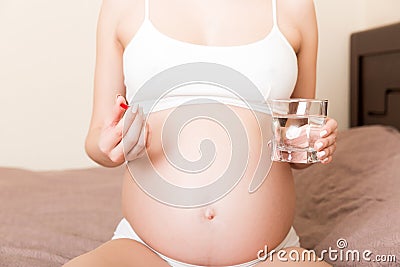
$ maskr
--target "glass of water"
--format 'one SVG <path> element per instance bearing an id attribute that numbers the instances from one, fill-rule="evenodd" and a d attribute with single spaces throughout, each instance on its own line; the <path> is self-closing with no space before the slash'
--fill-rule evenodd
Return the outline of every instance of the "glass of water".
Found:
<path id="1" fill-rule="evenodd" d="M 314 148 L 314 144 L 320 137 L 320 133 L 326 122 L 327 112 L 328 100 L 308 99 L 277 99 L 275 100 L 269 100 L 269 105 L 272 112 L 272 127 L 273 131 L 272 148 L 272 153 L 271 157 L 273 161 L 297 163 L 314 163 L 320 161 L 317 156 L 317 152 Z"/>

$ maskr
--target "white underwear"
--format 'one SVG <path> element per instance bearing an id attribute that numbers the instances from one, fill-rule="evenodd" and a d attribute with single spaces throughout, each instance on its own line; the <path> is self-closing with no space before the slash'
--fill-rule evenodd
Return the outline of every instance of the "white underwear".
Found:
<path id="1" fill-rule="evenodd" d="M 166 256 L 158 252 L 153 249 L 142 240 L 140 238 L 135 232 L 127 220 L 125 218 L 120 221 L 117 227 L 112 238 L 112 240 L 124 238 L 132 239 L 145 245 L 148 247 L 168 263 L 171 267 L 201 267 L 203 266 L 194 265 L 181 262 L 177 261 Z M 285 239 L 274 249 L 277 251 L 284 248 L 291 247 L 300 247 L 299 238 L 292 226 L 290 230 Z M 230 267 L 252 267 L 263 260 L 256 259 L 255 260 L 245 263 L 237 265 Z"/>

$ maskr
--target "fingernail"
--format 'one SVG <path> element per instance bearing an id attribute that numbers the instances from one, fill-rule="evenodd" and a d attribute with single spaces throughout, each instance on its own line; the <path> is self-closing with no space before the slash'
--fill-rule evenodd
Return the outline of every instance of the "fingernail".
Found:
<path id="1" fill-rule="evenodd" d="M 121 102 L 120 107 L 126 110 L 130 107 L 126 104 L 124 103 L 123 102 L 122 104 Z"/>
<path id="2" fill-rule="evenodd" d="M 317 152 L 317 157 L 320 158 L 321 158 L 326 155 L 326 152 L 324 151 L 319 151 L 321 152 Z"/>
<path id="3" fill-rule="evenodd" d="M 134 104 L 131 109 L 131 111 L 132 113 L 136 113 L 138 109 L 138 104 Z"/>
<path id="4" fill-rule="evenodd" d="M 317 142 L 315 145 L 317 149 L 317 150 L 321 149 L 323 145 L 322 142 Z"/>
<path id="5" fill-rule="evenodd" d="M 320 137 L 324 137 L 327 133 L 327 132 L 328 131 L 324 130 L 320 132 Z"/>
<path id="6" fill-rule="evenodd" d="M 324 158 L 326 159 L 322 160 L 323 163 L 325 163 L 330 159 L 328 158 Z"/>

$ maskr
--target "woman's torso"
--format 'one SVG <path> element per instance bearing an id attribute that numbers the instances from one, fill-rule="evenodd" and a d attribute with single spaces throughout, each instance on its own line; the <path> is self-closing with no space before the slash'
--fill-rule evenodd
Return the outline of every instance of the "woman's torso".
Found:
<path id="1" fill-rule="evenodd" d="M 287 233 L 293 221 L 294 205 L 294 186 L 289 164 L 274 163 L 262 186 L 253 194 L 248 193 L 248 187 L 256 170 L 262 142 L 262 136 L 256 120 L 249 109 L 232 106 L 248 136 L 249 158 L 247 168 L 241 180 L 231 192 L 221 199 L 211 204 L 197 208 L 179 208 L 166 205 L 155 200 L 142 191 L 127 172 L 124 179 L 122 202 L 124 215 L 141 238 L 154 249 L 167 256 L 182 261 L 200 265 L 229 265 L 256 259 L 256 253 L 266 245 L 271 248 L 279 244 Z M 244 6 L 248 7 L 248 12 L 244 16 L 243 22 L 252 21 L 254 25 L 242 25 L 242 29 L 254 29 L 250 31 L 237 30 L 237 35 L 243 36 L 236 39 L 231 27 L 224 25 L 223 21 L 233 21 L 231 17 L 214 18 L 223 6 L 219 6 L 207 13 L 211 9 L 198 9 L 207 5 L 192 6 L 186 1 L 172 1 L 167 8 L 162 8 L 163 1 L 151 0 L 151 21 L 132 23 L 137 18 L 143 17 L 144 4 L 140 0 L 135 7 L 129 11 L 120 24 L 119 33 L 121 42 L 126 48 L 124 54 L 124 69 L 127 100 L 133 99 L 134 93 L 133 87 L 137 88 L 146 81 L 144 76 L 153 75 L 175 64 L 193 61 L 211 61 L 237 68 L 260 88 L 267 83 L 272 89 L 269 96 L 273 98 L 289 98 L 295 84 L 293 66 L 286 66 L 293 69 L 287 72 L 280 62 L 263 67 L 263 60 L 267 60 L 269 55 L 274 55 L 273 60 L 281 60 L 272 49 L 287 49 L 282 52 L 282 61 L 295 57 L 298 36 L 295 27 L 287 26 L 269 30 L 273 26 L 271 1 L 244 1 L 240 4 L 232 4 L 232 13 L 240 14 L 240 9 Z M 207 120 L 199 120 L 185 128 L 180 137 L 179 146 L 184 154 L 193 160 L 199 155 L 195 153 L 200 140 L 206 137 L 212 139 L 217 148 L 215 165 L 199 180 L 186 182 L 185 177 L 172 169 L 162 150 L 161 135 L 165 121 L 169 117 L 170 108 L 149 114 L 148 121 L 152 134 L 151 142 L 148 152 L 153 165 L 170 182 L 187 186 L 198 186 L 208 184 L 223 171 L 230 156 L 226 134 L 218 125 Z M 192 21 L 179 32 L 177 14 L 169 14 L 173 19 L 168 21 L 168 11 L 180 9 L 181 19 Z M 270 123 L 269 114 L 259 114 L 260 124 L 267 127 Z M 192 16 L 194 11 L 200 18 L 209 16 L 209 26 Z M 189 44 L 194 43 L 211 44 L 212 47 Z M 189 55 L 179 61 L 180 56 L 177 52 Z M 147 65 L 147 74 L 139 69 Z M 146 58 L 146 47 L 151 51 Z M 159 23 L 154 22 L 153 18 L 159 18 Z M 168 31 L 174 33 L 166 35 L 162 33 Z M 259 22 L 255 23 L 254 17 L 259 18 Z M 284 25 L 291 25 L 288 19 Z M 264 76 L 273 77 L 264 80 Z M 228 1 L 221 1 L 227 6 Z M 173 4 L 181 4 L 178 8 Z M 248 67 L 240 69 L 244 64 Z M 177 36 L 188 37 L 181 39 Z M 222 48 L 221 44 L 229 47 Z M 254 38 L 255 34 L 261 38 Z"/>

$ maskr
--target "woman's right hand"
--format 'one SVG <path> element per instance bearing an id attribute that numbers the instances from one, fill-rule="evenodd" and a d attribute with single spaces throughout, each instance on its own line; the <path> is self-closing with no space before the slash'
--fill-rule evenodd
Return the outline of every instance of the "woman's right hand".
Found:
<path id="1" fill-rule="evenodd" d="M 122 104 L 126 104 L 125 98 L 119 94 L 116 99 L 115 104 L 109 117 L 106 121 L 100 133 L 98 144 L 100 151 L 106 155 L 111 161 L 117 164 L 121 164 L 126 161 L 131 161 L 144 155 L 149 144 L 149 128 L 145 121 L 145 117 L 143 113 L 143 109 L 136 104 L 133 105 L 126 110 L 120 106 Z"/>

